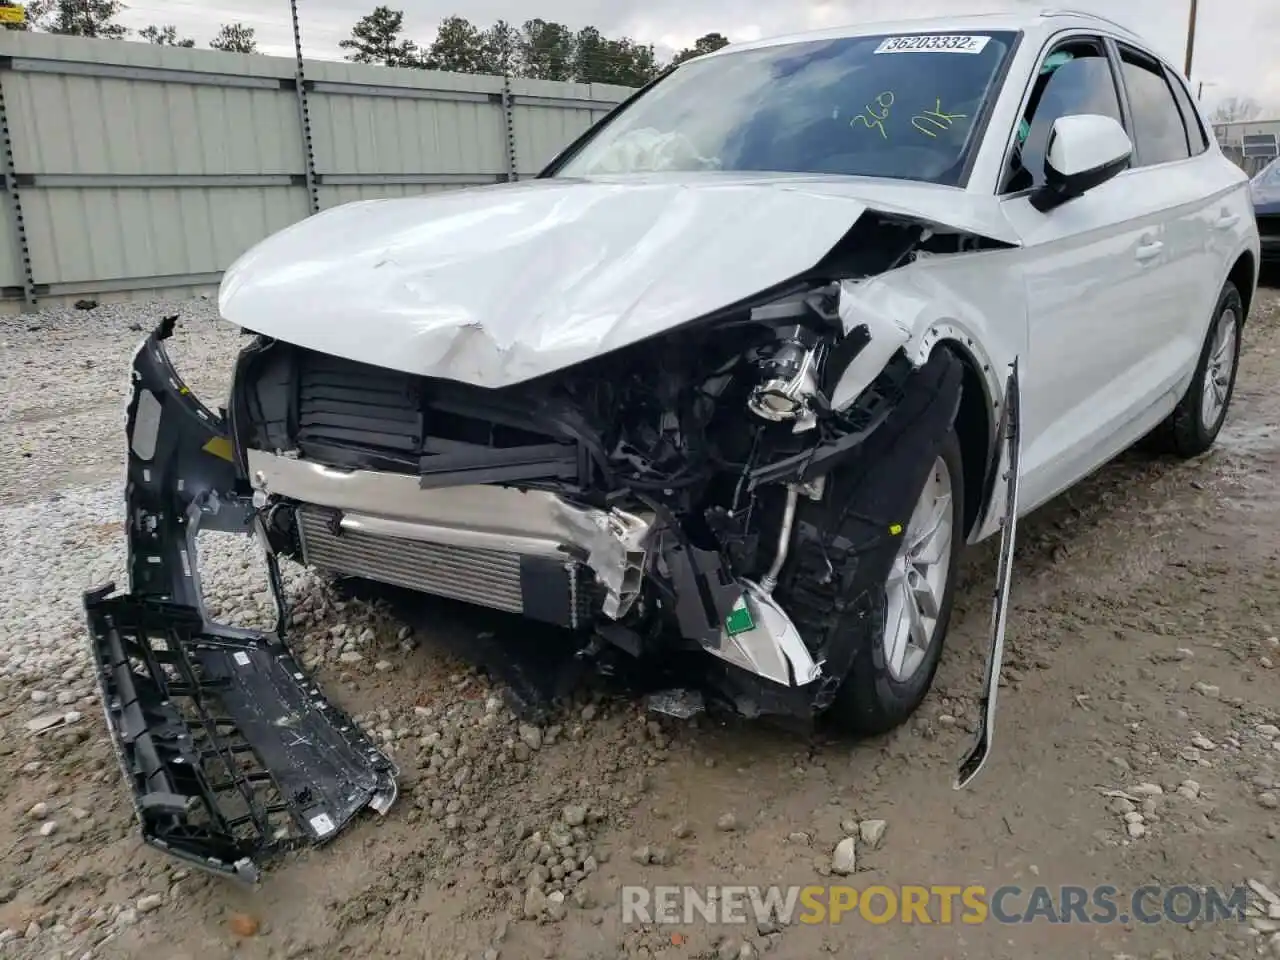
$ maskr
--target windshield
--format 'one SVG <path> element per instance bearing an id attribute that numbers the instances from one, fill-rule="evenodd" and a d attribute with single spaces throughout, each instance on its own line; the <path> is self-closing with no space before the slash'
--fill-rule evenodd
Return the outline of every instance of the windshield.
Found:
<path id="1" fill-rule="evenodd" d="M 584 143 L 553 175 L 567 177 L 672 171 L 753 171 L 871 176 L 960 184 L 1001 71 L 1018 34 L 1010 31 L 962 35 L 922 34 L 844 38 L 786 44 L 717 55 L 684 64 L 628 106 Z"/>

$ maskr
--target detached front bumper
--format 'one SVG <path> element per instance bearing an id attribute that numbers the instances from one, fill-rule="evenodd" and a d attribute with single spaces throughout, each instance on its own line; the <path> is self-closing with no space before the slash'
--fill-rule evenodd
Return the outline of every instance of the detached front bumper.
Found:
<path id="1" fill-rule="evenodd" d="M 146 842 L 202 868 L 249 881 L 258 880 L 260 859 L 282 850 L 332 839 L 366 806 L 385 813 L 396 797 L 395 767 L 311 682 L 284 642 L 285 615 L 273 553 L 266 550 L 278 620 L 274 633 L 245 630 L 210 622 L 201 599 L 195 536 L 201 528 L 258 535 L 265 545 L 265 529 L 246 491 L 240 488 L 223 419 L 200 404 L 177 376 L 162 345 L 173 329 L 168 324 L 147 338 L 134 357 L 127 417 L 128 448 L 126 486 L 129 592 L 120 596 L 113 583 L 85 594 L 84 603 L 105 717 Z"/>

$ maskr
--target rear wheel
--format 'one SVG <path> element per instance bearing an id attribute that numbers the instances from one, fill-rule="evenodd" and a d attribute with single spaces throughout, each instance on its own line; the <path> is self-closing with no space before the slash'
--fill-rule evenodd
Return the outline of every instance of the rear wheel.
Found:
<path id="1" fill-rule="evenodd" d="M 884 733 L 906 722 L 929 692 L 940 659 L 954 599 L 956 569 L 964 541 L 964 481 L 960 445 L 953 430 L 947 436 L 918 495 L 886 577 L 881 583 L 864 586 L 883 594 L 883 616 L 850 622 L 846 629 L 857 631 L 857 636 L 845 638 L 854 646 L 851 666 L 829 712 L 830 721 L 850 732 L 863 735 Z M 853 590 L 865 589 L 855 582 Z"/>
<path id="2" fill-rule="evenodd" d="M 1219 297 L 1192 381 L 1175 409 L 1152 436 L 1156 449 L 1185 458 L 1195 457 L 1207 451 L 1214 443 L 1225 420 L 1235 386 L 1244 316 L 1243 301 L 1234 283 L 1228 282 Z"/>

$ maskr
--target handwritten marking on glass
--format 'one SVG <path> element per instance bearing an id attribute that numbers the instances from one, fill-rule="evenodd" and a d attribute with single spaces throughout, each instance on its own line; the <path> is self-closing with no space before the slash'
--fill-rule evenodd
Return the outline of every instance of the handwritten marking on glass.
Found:
<path id="1" fill-rule="evenodd" d="M 887 91 L 877 95 L 875 105 L 867 104 L 865 112 L 857 115 L 850 122 L 850 127 L 860 122 L 869 129 L 877 130 L 883 139 L 888 139 L 887 132 L 884 126 L 884 122 L 888 117 L 895 98 L 892 92 Z M 876 110 L 874 106 L 879 106 L 882 112 Z"/>
<path id="2" fill-rule="evenodd" d="M 925 110 L 912 118 L 912 125 L 919 131 L 930 138 L 936 138 L 936 131 L 950 129 L 956 120 L 968 118 L 963 114 L 950 114 L 943 111 L 940 98 L 936 98 L 934 110 Z"/>

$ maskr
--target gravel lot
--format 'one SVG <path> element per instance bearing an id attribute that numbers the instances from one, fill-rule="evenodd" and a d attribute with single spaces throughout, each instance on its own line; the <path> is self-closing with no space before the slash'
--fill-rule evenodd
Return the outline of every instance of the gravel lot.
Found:
<path id="1" fill-rule="evenodd" d="M 211 407 L 221 401 L 237 338 L 206 301 L 116 306 L 0 319 L 4 374 L 0 422 L 0 955 L 8 957 L 278 957 L 571 958 L 929 957 L 1280 958 L 1280 866 L 1280 292 L 1264 291 L 1252 314 L 1233 413 L 1218 448 L 1194 464 L 1130 454 L 1031 517 L 1021 529 L 996 758 L 971 790 L 955 793 L 950 780 L 976 715 L 995 545 L 967 556 L 950 645 L 934 692 L 913 724 L 889 737 L 856 745 L 788 734 L 759 724 L 656 720 L 632 697 L 585 683 L 541 726 L 520 724 L 468 647 L 541 642 L 524 624 L 440 603 L 408 627 L 381 604 L 340 595 L 301 569 L 284 570 L 294 606 L 295 644 L 328 692 L 386 744 L 402 767 L 402 797 L 386 818 L 366 817 L 329 847 L 276 862 L 256 892 L 192 873 L 139 844 L 88 673 L 79 600 L 83 588 L 124 576 L 120 474 L 125 374 L 132 349 L 162 315 L 182 314 L 172 351 L 178 370 Z M 623 926 L 616 902 L 620 884 L 823 884 L 835 868 L 856 870 L 842 883 L 1023 885 L 1258 884 L 1247 923 L 1124 925 L 873 925 L 855 917 L 838 926 Z M 203 566 L 214 609 L 235 622 L 270 622 L 262 570 L 247 542 L 211 535 Z M 52 713 L 68 715 L 63 727 L 36 737 L 27 723 Z"/>

